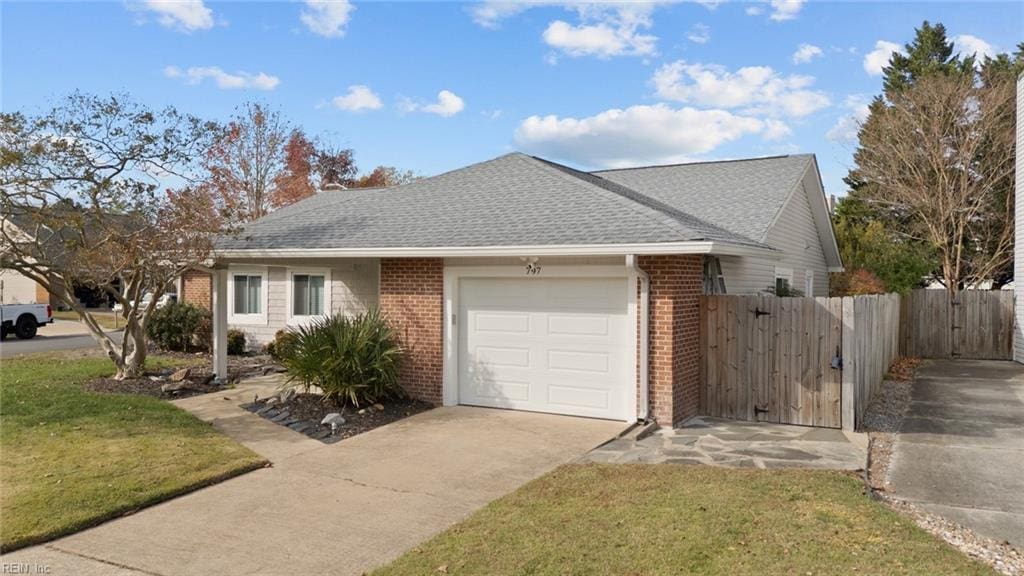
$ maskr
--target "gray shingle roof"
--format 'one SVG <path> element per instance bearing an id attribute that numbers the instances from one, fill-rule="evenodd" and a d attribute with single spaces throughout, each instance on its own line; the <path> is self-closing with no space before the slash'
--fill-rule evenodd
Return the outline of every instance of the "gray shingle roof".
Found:
<path id="1" fill-rule="evenodd" d="M 660 243 L 707 240 L 765 247 L 749 237 L 694 216 L 693 212 L 658 198 L 652 198 L 613 181 L 519 153 L 514 153 L 390 189 L 325 191 L 250 224 L 237 236 L 221 238 L 216 245 L 219 250 L 266 249 L 474 247 Z"/>
<path id="2" fill-rule="evenodd" d="M 762 241 L 785 202 L 813 160 L 813 154 L 794 155 L 742 160 L 645 167 L 598 171 L 594 174 L 632 189 L 692 215 L 697 218 L 757 241 Z"/>

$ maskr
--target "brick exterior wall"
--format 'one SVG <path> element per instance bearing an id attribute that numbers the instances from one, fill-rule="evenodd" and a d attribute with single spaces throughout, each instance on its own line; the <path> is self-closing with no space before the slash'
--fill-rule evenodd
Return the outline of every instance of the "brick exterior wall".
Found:
<path id="1" fill-rule="evenodd" d="M 424 258 L 420 259 L 381 259 L 380 266 L 379 307 L 395 328 L 406 351 L 400 374 L 400 379 L 407 392 L 415 398 L 438 405 L 442 404 L 443 350 L 443 280 L 444 260 L 439 258 Z"/>
<path id="2" fill-rule="evenodd" d="M 662 426 L 670 426 L 698 414 L 700 398 L 699 300 L 703 290 L 702 281 L 703 257 L 699 255 L 665 255 L 661 256 L 642 256 L 639 260 L 640 267 L 650 275 L 650 337 L 649 378 L 651 414 Z"/>
<path id="3" fill-rule="evenodd" d="M 205 308 L 209 310 L 212 309 L 212 276 L 208 273 L 197 270 L 189 270 L 183 275 L 182 282 L 182 294 L 178 296 L 181 301 Z"/>

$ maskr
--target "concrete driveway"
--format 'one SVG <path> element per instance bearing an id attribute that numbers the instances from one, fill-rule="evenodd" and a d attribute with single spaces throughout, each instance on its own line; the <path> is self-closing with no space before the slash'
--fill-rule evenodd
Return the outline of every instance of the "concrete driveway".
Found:
<path id="1" fill-rule="evenodd" d="M 896 440 L 889 479 L 897 496 L 973 529 L 980 534 L 1024 547 L 1024 366 L 1010 362 L 960 360 L 956 361 L 928 361 L 921 369 L 913 388 L 911 407 Z"/>
<path id="2" fill-rule="evenodd" d="M 237 408 L 259 391 L 266 395 L 273 378 L 253 380 L 228 394 L 216 393 L 176 402 L 270 459 L 273 465 L 68 537 L 3 556 L 2 562 L 50 565 L 50 574 L 100 575 L 257 574 L 360 574 L 390 560 L 460 520 L 492 500 L 607 441 L 623 430 L 625 423 L 471 407 L 438 408 L 328 446 Z"/>

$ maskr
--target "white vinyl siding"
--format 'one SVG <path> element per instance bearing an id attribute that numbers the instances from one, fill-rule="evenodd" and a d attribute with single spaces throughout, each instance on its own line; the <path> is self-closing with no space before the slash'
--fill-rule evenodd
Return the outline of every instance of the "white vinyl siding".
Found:
<path id="1" fill-rule="evenodd" d="M 782 257 L 777 260 L 755 257 L 721 256 L 720 260 L 725 281 L 729 294 L 752 294 L 766 291 L 775 284 L 775 267 L 792 270 L 792 278 L 805 279 L 808 270 L 813 276 L 813 296 L 828 296 L 828 269 L 820 237 L 811 212 L 807 193 L 818 193 L 813 178 L 817 177 L 813 170 L 809 169 L 801 183 L 800 187 L 783 207 L 775 224 L 769 231 L 763 242 L 782 252 Z M 793 285 L 791 280 L 791 286 L 803 290 L 804 286 L 799 284 Z"/>
<path id="2" fill-rule="evenodd" d="M 351 315 L 363 312 L 377 305 L 379 300 L 379 259 L 280 259 L 267 266 L 266 295 L 266 320 L 260 325 L 237 325 L 229 318 L 229 327 L 241 329 L 246 333 L 250 347 L 256 348 L 273 339 L 277 331 L 302 323 L 292 314 L 294 307 L 291 296 L 291 279 L 296 275 L 325 275 L 323 295 L 325 312 Z"/>

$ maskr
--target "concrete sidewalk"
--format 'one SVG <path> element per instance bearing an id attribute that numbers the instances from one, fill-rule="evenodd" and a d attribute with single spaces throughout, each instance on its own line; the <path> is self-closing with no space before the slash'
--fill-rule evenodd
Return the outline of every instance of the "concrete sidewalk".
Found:
<path id="1" fill-rule="evenodd" d="M 898 434 L 888 477 L 897 497 L 916 503 L 925 509 L 971 528 L 982 535 L 1009 542 L 1024 549 L 1024 366 L 1010 362 L 957 360 L 953 361 L 926 361 L 913 388 L 911 406 Z"/>
<path id="2" fill-rule="evenodd" d="M 144 574 L 157 575 L 200 574 L 360 574 L 390 560 L 460 520 L 492 500 L 605 442 L 623 430 L 625 423 L 521 412 L 466 407 L 438 408 L 328 446 L 238 408 L 257 393 L 267 396 L 277 380 L 268 377 L 249 381 L 229 393 L 213 393 L 176 402 L 271 460 L 274 467 L 261 469 L 51 543 L 4 555 L 2 563 L 46 563 L 54 575 Z"/>

